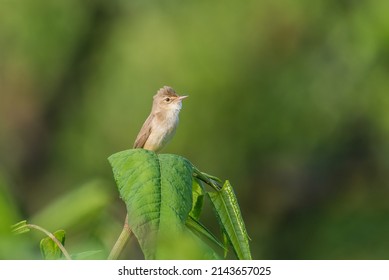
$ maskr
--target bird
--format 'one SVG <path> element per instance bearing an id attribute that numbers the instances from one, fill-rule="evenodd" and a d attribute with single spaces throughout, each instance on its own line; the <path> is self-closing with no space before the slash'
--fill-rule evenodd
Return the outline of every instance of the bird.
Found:
<path id="1" fill-rule="evenodd" d="M 187 95 L 179 96 L 171 86 L 164 86 L 159 89 L 153 98 L 153 102 L 151 112 L 146 120 L 137 136 L 133 146 L 134 149 L 141 148 L 156 152 L 159 152 L 171 140 L 175 133 L 179 120 L 179 113 L 182 107 L 182 100 L 188 97 Z"/>

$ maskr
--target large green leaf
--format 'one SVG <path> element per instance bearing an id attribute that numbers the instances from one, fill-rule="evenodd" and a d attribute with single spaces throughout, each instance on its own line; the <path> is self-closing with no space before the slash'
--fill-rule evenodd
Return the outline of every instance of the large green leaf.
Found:
<path id="1" fill-rule="evenodd" d="M 142 149 L 133 149 L 116 153 L 109 157 L 109 161 L 112 166 L 115 179 L 117 183 L 121 197 L 124 201 L 127 207 L 129 225 L 137 238 L 139 242 L 146 259 L 169 258 L 169 256 L 166 252 L 166 244 L 172 244 L 179 241 L 186 230 L 185 222 L 192 208 L 192 164 L 184 158 L 176 155 L 164 154 L 157 155 L 156 153 Z"/>
<path id="2" fill-rule="evenodd" d="M 220 191 L 210 192 L 208 194 L 210 198 L 215 209 L 223 230 L 230 242 L 233 248 L 235 253 L 239 259 L 251 259 L 251 255 L 249 245 L 249 239 L 246 230 L 234 192 L 228 180 L 227 180 Z"/>

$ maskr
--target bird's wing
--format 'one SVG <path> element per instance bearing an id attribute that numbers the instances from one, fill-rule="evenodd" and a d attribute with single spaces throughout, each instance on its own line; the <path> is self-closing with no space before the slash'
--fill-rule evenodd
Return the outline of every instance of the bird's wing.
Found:
<path id="1" fill-rule="evenodd" d="M 145 144 L 151 133 L 151 125 L 154 116 L 151 113 L 143 125 L 135 141 L 133 148 L 143 148 Z"/>

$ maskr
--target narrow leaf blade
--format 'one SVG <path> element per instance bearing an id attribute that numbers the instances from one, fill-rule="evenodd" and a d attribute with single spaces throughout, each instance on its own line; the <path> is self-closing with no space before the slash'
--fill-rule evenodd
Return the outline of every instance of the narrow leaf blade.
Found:
<path id="1" fill-rule="evenodd" d="M 215 209 L 224 232 L 227 236 L 233 248 L 235 253 L 239 259 L 245 259 L 251 260 L 251 255 L 249 245 L 249 240 L 236 197 L 232 188 L 228 180 L 227 180 L 220 191 L 214 192 L 209 192 L 208 194 Z"/>
<path id="2" fill-rule="evenodd" d="M 207 229 L 204 225 L 197 220 L 190 216 L 189 217 L 186 223 L 186 224 L 188 227 L 190 229 L 201 236 L 205 237 L 214 244 L 220 247 L 224 250 L 226 250 L 226 247 L 213 235 L 211 231 Z"/>

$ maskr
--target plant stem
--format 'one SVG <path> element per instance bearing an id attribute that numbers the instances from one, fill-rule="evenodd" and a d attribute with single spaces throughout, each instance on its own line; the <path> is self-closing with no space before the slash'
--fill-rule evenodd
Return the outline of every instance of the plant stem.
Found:
<path id="1" fill-rule="evenodd" d="M 108 260 L 114 260 L 118 259 L 121 253 L 124 249 L 132 233 L 130 226 L 129 228 L 128 219 L 128 215 L 127 213 L 125 220 L 123 228 L 121 233 L 115 244 L 112 249 L 108 257 Z"/>
<path id="2" fill-rule="evenodd" d="M 67 260 L 71 260 L 71 258 L 67 251 L 62 244 L 53 234 L 41 227 L 33 224 L 26 224 L 26 227 L 35 229 L 40 231 L 46 234 L 49 238 L 53 240 L 60 249 Z"/>
<path id="3" fill-rule="evenodd" d="M 221 180 L 216 177 L 212 176 L 209 175 L 198 170 L 197 168 L 193 166 L 193 175 L 213 188 L 217 191 L 220 191 L 222 187 L 220 186 L 219 182 L 221 182 Z"/>

